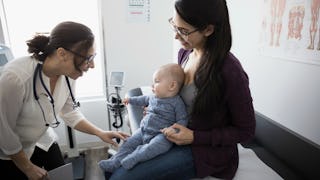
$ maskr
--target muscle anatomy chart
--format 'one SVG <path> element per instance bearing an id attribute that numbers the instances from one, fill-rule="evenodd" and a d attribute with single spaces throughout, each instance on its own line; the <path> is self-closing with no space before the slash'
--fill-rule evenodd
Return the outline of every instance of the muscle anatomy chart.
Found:
<path id="1" fill-rule="evenodd" d="M 316 49 L 320 51 L 320 31 L 319 14 L 320 4 L 320 0 L 312 0 L 311 7 L 311 15 L 310 32 L 310 44 L 307 48 L 313 50 L 314 48 L 315 38 L 318 31 L 317 43 L 318 41 Z"/>
<path id="2" fill-rule="evenodd" d="M 316 64 L 320 65 L 320 0 L 261 0 L 262 6 L 261 28 L 260 39 L 260 49 L 262 54 L 265 55 L 270 56 L 307 63 Z"/>

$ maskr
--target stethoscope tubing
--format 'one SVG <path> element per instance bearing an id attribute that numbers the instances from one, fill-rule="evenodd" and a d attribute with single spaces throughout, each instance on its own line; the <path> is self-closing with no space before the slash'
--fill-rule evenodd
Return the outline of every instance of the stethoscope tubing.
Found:
<path id="1" fill-rule="evenodd" d="M 42 114 L 46 123 L 46 126 L 50 126 L 49 125 L 46 120 L 45 116 L 44 111 L 39 101 L 39 97 L 37 93 L 36 85 L 37 79 L 37 77 L 38 75 L 42 86 L 45 90 L 50 100 L 53 110 L 54 111 L 54 100 L 51 93 L 50 92 L 44 82 L 42 74 L 42 70 L 43 64 L 40 62 L 39 62 L 36 67 L 34 72 L 33 81 L 33 91 L 34 97 L 37 102 L 39 105 L 42 112 Z M 77 102 L 72 92 L 72 91 L 69 79 L 66 75 L 65 77 L 66 81 L 73 103 L 73 109 L 80 107 L 80 102 Z M 59 124 L 58 120 L 56 123 Z M 55 112 L 53 112 L 55 117 Z M 56 117 L 54 118 L 57 120 Z"/>

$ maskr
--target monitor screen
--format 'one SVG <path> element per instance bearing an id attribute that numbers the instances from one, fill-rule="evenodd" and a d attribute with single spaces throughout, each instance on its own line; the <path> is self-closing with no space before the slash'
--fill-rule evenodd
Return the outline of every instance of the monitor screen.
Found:
<path id="1" fill-rule="evenodd" d="M 110 78 L 109 85 L 115 87 L 120 87 L 124 86 L 124 72 L 116 72 L 114 71 L 110 73 Z"/>

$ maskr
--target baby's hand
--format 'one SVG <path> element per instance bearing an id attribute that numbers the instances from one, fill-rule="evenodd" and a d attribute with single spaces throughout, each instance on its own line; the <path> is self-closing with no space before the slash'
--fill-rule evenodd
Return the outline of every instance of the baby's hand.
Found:
<path id="1" fill-rule="evenodd" d="M 171 135 L 179 132 L 179 129 L 174 128 L 170 127 L 165 128 L 160 130 L 165 136 L 170 136 Z"/>
<path id="2" fill-rule="evenodd" d="M 129 98 L 124 98 L 122 101 L 123 104 L 128 105 L 129 102 Z"/>

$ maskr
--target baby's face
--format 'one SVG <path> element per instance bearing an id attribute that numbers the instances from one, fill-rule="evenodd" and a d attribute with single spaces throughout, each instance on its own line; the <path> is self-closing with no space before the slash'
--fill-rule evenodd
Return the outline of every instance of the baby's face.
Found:
<path id="1" fill-rule="evenodd" d="M 160 98 L 164 98 L 169 97 L 171 96 L 170 89 L 170 87 L 172 83 L 172 79 L 168 76 L 162 71 L 156 71 L 153 76 L 153 81 L 152 90 L 156 97 Z"/>

